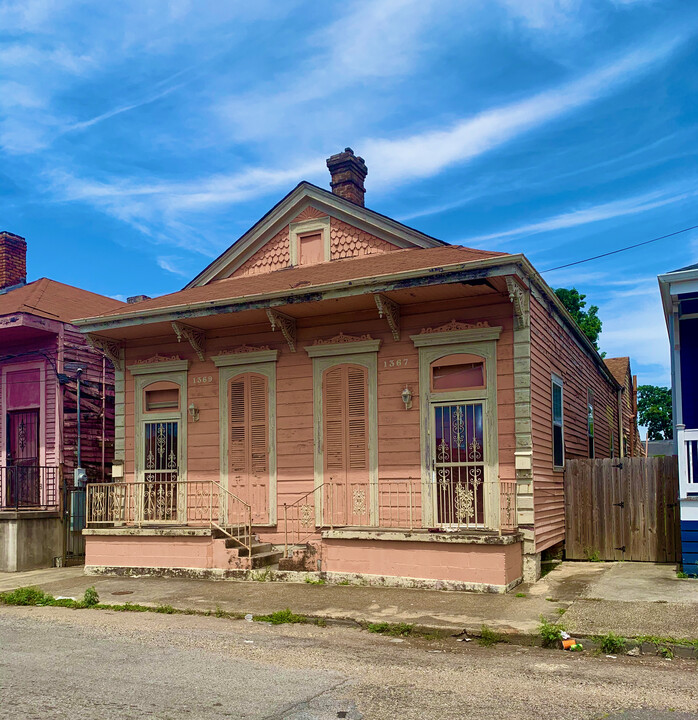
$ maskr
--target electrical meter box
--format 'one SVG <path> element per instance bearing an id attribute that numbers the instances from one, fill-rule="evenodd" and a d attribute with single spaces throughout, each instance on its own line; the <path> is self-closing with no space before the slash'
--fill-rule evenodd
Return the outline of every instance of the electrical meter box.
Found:
<path id="1" fill-rule="evenodd" d="M 74 487 L 84 487 L 87 482 L 87 476 L 86 472 L 84 468 L 76 468 L 74 471 Z"/>

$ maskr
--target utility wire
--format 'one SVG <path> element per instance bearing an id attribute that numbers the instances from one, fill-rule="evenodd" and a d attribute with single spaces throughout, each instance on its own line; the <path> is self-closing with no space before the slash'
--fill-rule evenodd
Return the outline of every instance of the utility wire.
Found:
<path id="1" fill-rule="evenodd" d="M 675 232 L 648 240 L 591 257 L 558 266 L 541 271 L 541 274 L 578 265 L 598 259 L 606 257 L 633 249 L 687 232 L 691 230 L 698 229 L 698 224 Z"/>

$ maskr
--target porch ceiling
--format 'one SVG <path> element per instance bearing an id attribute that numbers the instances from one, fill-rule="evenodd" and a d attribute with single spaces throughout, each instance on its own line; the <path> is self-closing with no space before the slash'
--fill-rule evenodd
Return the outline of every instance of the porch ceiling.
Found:
<path id="1" fill-rule="evenodd" d="M 476 303 L 483 303 L 507 293 L 506 282 L 501 275 L 487 278 L 438 284 L 418 287 L 410 287 L 381 293 L 400 305 L 403 316 L 420 313 L 426 303 L 447 301 L 462 298 L 470 298 Z M 312 326 L 314 318 L 345 316 L 353 316 L 364 313 L 376 314 L 377 310 L 373 292 L 368 291 L 363 294 L 335 297 L 316 298 L 311 295 L 287 304 L 274 304 L 273 308 Z M 179 321 L 206 332 L 224 331 L 232 335 L 268 331 L 269 323 L 265 308 L 241 309 L 234 312 L 224 312 L 211 308 L 211 314 L 193 317 L 178 317 Z M 95 332 L 101 336 L 123 341 L 172 336 L 171 319 L 158 322 L 111 328 L 101 328 Z"/>

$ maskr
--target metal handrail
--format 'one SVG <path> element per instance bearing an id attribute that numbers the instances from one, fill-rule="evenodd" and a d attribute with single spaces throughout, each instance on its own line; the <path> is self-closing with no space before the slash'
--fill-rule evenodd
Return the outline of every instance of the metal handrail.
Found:
<path id="1" fill-rule="evenodd" d="M 247 550 L 249 556 L 251 556 L 252 544 L 252 509 L 251 505 L 247 503 L 224 487 L 218 482 L 210 480 L 211 485 L 217 487 L 219 491 L 219 513 L 225 516 L 227 513 L 222 512 L 223 508 L 220 499 L 221 492 L 225 493 L 228 497 L 232 499 L 241 506 L 245 515 L 245 520 L 242 537 L 247 539 L 247 544 L 240 539 L 240 536 L 235 536 L 218 523 L 214 522 L 213 517 L 213 493 L 210 493 L 210 527 L 215 528 Z M 233 523 L 233 525 L 242 526 L 238 523 Z"/>
<path id="2" fill-rule="evenodd" d="M 288 548 L 289 522 L 288 511 L 293 508 L 300 509 L 300 504 L 307 499 L 311 495 L 315 496 L 318 490 L 321 490 L 330 483 L 322 483 L 300 497 L 291 504 L 283 503 L 284 537 L 284 558 L 288 558 Z M 293 544 L 296 545 L 301 544 L 316 532 L 317 527 L 313 519 L 312 528 L 301 540 L 300 533 L 300 527 L 297 531 L 298 537 Z M 315 509 L 316 505 L 314 496 L 312 509 L 313 517 L 315 517 Z M 300 525 L 302 521 L 300 517 L 294 518 Z M 308 503 L 304 503 L 306 507 L 310 507 Z M 294 531 L 292 527 L 292 536 Z"/>
<path id="3" fill-rule="evenodd" d="M 156 481 L 127 481 L 116 483 L 91 483 L 87 485 L 87 526 L 112 525 L 136 526 L 169 524 L 215 528 L 251 553 L 252 545 L 252 506 L 214 480 L 180 480 Z M 233 499 L 233 519 L 229 518 L 229 503 Z M 233 527 L 238 527 L 238 535 L 233 532 Z"/>

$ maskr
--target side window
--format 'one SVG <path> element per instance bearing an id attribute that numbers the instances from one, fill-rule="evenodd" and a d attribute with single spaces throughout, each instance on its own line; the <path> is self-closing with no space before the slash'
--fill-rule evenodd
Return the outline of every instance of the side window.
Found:
<path id="1" fill-rule="evenodd" d="M 564 467 L 564 416 L 563 393 L 563 380 L 559 377 L 553 374 L 552 379 L 552 426 L 553 464 L 555 468 L 560 468 Z"/>
<path id="2" fill-rule="evenodd" d="M 595 458 L 594 435 L 594 403 L 593 392 L 589 388 L 587 396 L 587 418 L 588 440 L 588 453 L 590 458 Z"/>

